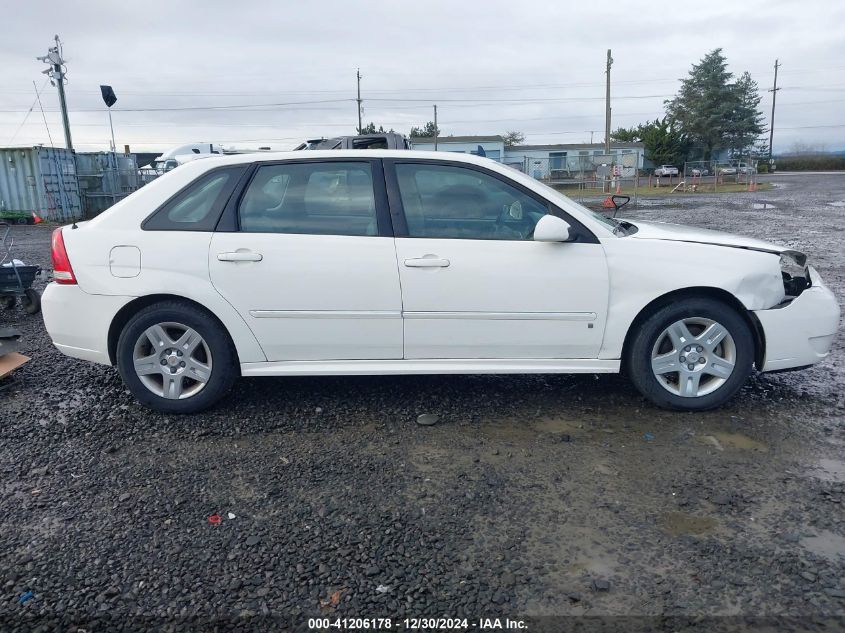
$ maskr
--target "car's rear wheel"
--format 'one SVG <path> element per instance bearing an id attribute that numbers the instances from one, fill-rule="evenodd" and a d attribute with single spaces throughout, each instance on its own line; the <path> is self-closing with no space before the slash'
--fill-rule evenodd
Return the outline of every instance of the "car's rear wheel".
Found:
<path id="1" fill-rule="evenodd" d="M 218 322 L 202 310 L 190 304 L 174 301 L 147 306 L 132 317 L 122 330 L 117 346 L 117 366 L 122 378 L 133 394 L 142 404 L 157 410 L 170 413 L 194 413 L 210 407 L 226 394 L 237 376 L 236 355 L 228 335 Z"/>
<path id="2" fill-rule="evenodd" d="M 660 407 L 683 410 L 705 410 L 721 406 L 741 388 L 751 371 L 754 357 L 754 341 L 750 327 L 742 316 L 732 307 L 722 302 L 706 298 L 676 301 L 655 311 L 643 321 L 627 349 L 626 371 L 639 391 Z"/>

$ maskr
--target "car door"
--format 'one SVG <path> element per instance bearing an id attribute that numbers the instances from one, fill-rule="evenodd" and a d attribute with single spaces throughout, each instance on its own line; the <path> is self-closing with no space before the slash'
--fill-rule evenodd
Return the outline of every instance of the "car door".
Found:
<path id="1" fill-rule="evenodd" d="M 260 342 L 268 361 L 352 359 L 402 359 L 401 292 L 381 164 L 378 160 L 331 159 L 305 160 L 259 164 L 238 200 L 231 201 L 212 239 L 209 252 L 210 276 L 215 287 L 238 311 Z"/>
<path id="2" fill-rule="evenodd" d="M 603 248 L 594 235 L 570 217 L 564 217 L 572 226 L 574 240 L 567 243 L 543 243 L 531 241 L 535 224 L 548 212 L 565 215 L 545 200 L 497 172 L 466 163 L 396 159 L 386 161 L 403 300 L 404 352 L 405 359 L 462 358 L 552 358 L 581 359 L 596 358 L 602 341 L 608 302 L 608 273 Z"/>

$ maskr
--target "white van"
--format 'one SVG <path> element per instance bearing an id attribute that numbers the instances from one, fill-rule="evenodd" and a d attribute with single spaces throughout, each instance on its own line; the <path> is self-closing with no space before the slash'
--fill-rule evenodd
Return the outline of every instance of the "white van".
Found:
<path id="1" fill-rule="evenodd" d="M 193 143 L 172 148 L 157 158 L 152 164 L 157 174 L 162 174 L 171 170 L 180 165 L 195 159 L 223 153 L 223 147 L 217 144 L 207 143 Z"/>

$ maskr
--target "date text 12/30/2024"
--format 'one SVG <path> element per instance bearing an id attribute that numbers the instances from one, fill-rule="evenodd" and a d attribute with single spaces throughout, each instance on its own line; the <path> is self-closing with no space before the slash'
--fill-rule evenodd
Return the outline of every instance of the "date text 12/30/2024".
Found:
<path id="1" fill-rule="evenodd" d="M 461 618 L 436 618 L 432 617 L 406 618 L 401 619 L 352 617 L 353 618 L 309 618 L 307 627 L 311 630 L 359 631 L 364 630 L 464 630 L 516 630 L 527 631 L 527 626 L 523 620 L 506 618 L 479 618 L 475 619 Z"/>

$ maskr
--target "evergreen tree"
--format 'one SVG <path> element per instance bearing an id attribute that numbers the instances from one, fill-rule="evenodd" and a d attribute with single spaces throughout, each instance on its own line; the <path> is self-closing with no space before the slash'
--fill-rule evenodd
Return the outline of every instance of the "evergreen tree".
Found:
<path id="1" fill-rule="evenodd" d="M 370 122 L 368 125 L 364 126 L 360 132 L 360 134 L 368 134 L 385 133 L 383 126 L 379 126 L 377 130 L 374 123 Z"/>
<path id="2" fill-rule="evenodd" d="M 687 79 L 682 80 L 679 92 L 667 105 L 668 118 L 696 144 L 702 147 L 705 160 L 709 160 L 714 151 L 723 147 L 727 136 L 725 125 L 730 119 L 735 100 L 735 94 L 730 87 L 732 75 L 727 69 L 727 62 L 719 47 L 705 56 L 698 65 L 693 65 Z"/>
<path id="3" fill-rule="evenodd" d="M 736 82 L 732 82 L 733 76 L 727 69 L 727 60 L 718 47 L 706 55 L 699 64 L 693 66 L 687 78 L 682 80 L 680 89 L 676 97 L 666 103 L 666 110 L 670 122 L 691 141 L 693 147 L 700 148 L 703 159 L 710 160 L 718 149 L 730 149 L 733 153 L 742 155 L 747 152 L 755 140 L 763 130 L 762 123 L 763 117 L 759 110 L 760 97 L 757 85 L 746 71 Z"/>
<path id="4" fill-rule="evenodd" d="M 611 133 L 611 139 L 618 142 L 642 142 L 644 146 L 644 156 L 656 164 L 672 164 L 678 166 L 682 166 L 689 150 L 689 142 L 686 136 L 674 127 L 666 117 L 630 128 L 620 128 Z"/>
<path id="5" fill-rule="evenodd" d="M 761 97 L 757 83 L 753 80 L 748 72 L 744 72 L 733 86 L 735 102 L 727 134 L 728 145 L 733 156 L 740 159 L 748 156 L 754 144 L 764 131 L 763 116 L 759 109 Z"/>
<path id="6" fill-rule="evenodd" d="M 440 132 L 439 127 L 435 125 L 433 121 L 429 121 L 422 127 L 412 127 L 409 136 L 412 138 L 419 138 L 434 137 L 435 135 L 440 136 Z"/>

